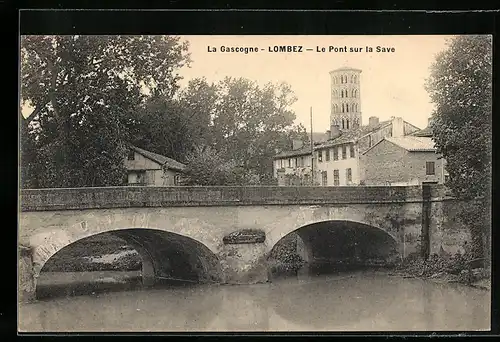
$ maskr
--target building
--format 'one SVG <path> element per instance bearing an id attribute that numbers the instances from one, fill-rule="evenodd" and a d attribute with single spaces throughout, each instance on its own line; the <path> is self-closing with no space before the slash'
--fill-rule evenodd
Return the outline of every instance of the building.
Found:
<path id="1" fill-rule="evenodd" d="M 391 120 L 380 122 L 378 117 L 370 117 L 367 125 L 363 125 L 362 119 L 361 96 L 361 69 L 343 67 L 330 72 L 331 84 L 331 97 L 330 128 L 327 132 L 328 140 L 315 146 L 314 166 L 315 172 L 315 183 L 323 186 L 356 185 L 364 183 L 364 170 L 362 166 L 362 153 L 373 146 L 386 137 L 399 137 L 419 131 L 418 128 L 399 118 L 391 118 Z"/>
<path id="2" fill-rule="evenodd" d="M 134 146 L 130 146 L 127 156 L 124 162 L 127 172 L 127 185 L 165 186 L 181 185 L 181 177 L 182 173 L 185 168 L 185 165 L 175 160 Z"/>
<path id="3" fill-rule="evenodd" d="M 363 157 L 364 176 L 366 185 L 419 185 L 426 182 L 443 184 L 447 175 L 445 168 L 445 161 L 436 151 L 432 138 L 412 135 L 399 137 L 386 137 L 363 153 Z"/>
<path id="4" fill-rule="evenodd" d="M 401 137 L 410 134 L 419 130 L 418 128 L 405 121 L 400 117 L 385 121 L 380 122 L 377 117 L 370 117 L 368 125 L 341 130 L 337 125 L 332 125 L 329 132 L 330 138 L 328 141 L 315 145 L 314 149 L 315 153 L 314 158 L 315 179 L 317 184 L 324 186 L 335 186 L 358 185 L 365 183 L 365 177 L 363 165 L 363 153 L 378 143 L 386 137 Z"/>
<path id="5" fill-rule="evenodd" d="M 380 121 L 378 117 L 373 116 L 369 118 L 368 124 L 363 126 L 361 102 L 361 70 L 353 68 L 344 67 L 330 72 L 331 90 L 330 129 L 326 131 L 326 138 L 321 141 L 314 140 L 313 153 L 310 146 L 295 145 L 290 151 L 283 151 L 274 157 L 274 175 L 278 180 L 278 185 L 296 185 L 311 184 L 325 186 L 367 185 L 367 175 L 373 178 L 371 166 L 364 166 L 366 158 L 370 164 L 377 153 L 383 152 L 379 147 L 372 149 L 383 141 L 398 141 L 404 137 L 420 135 L 429 140 L 430 128 L 421 129 L 405 121 L 400 117 L 394 117 L 386 121 Z M 425 179 L 439 180 L 444 179 L 444 175 L 435 179 L 431 177 L 424 178 L 415 175 L 415 179 L 405 176 L 397 181 L 401 183 L 415 182 Z M 408 158 L 420 158 L 420 154 L 416 154 L 417 151 L 408 151 Z M 396 180 L 391 178 L 384 181 L 396 184 Z M 379 169 L 382 178 L 386 170 Z M 369 150 L 373 150 L 368 154 L 364 153 Z M 436 166 L 435 171 L 440 172 Z"/>
<path id="6" fill-rule="evenodd" d="M 360 82 L 361 70 L 357 69 L 344 67 L 330 72 L 331 84 L 331 103 L 330 126 L 338 126 L 341 130 L 357 128 L 362 125 L 362 120 L 360 96 Z"/>
<path id="7" fill-rule="evenodd" d="M 284 151 L 278 154 L 274 157 L 273 174 L 274 178 L 278 180 L 278 185 L 282 186 L 301 185 L 311 185 L 311 171 L 312 155 L 311 146 L 304 146 L 303 141 L 294 140 L 292 144 L 292 149 L 288 151 Z"/>

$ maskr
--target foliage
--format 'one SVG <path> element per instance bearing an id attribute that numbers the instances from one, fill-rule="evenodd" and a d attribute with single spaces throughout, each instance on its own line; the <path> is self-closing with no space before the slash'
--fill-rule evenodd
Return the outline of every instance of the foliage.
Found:
<path id="1" fill-rule="evenodd" d="M 176 91 L 179 78 L 175 70 L 188 62 L 187 46 L 174 37 L 157 36 L 23 36 L 21 42 L 21 105 L 29 105 L 34 109 L 27 119 L 21 118 L 21 141 L 22 187 L 63 187 L 119 185 L 124 179 L 123 159 L 125 155 L 126 143 L 136 123 L 133 114 L 136 107 L 143 102 L 148 93 L 155 96 L 172 96 Z"/>
<path id="2" fill-rule="evenodd" d="M 23 187 L 65 187 L 121 185 L 125 175 L 123 163 L 128 142 L 143 148 L 189 164 L 189 183 L 202 185 L 217 184 L 272 184 L 272 157 L 280 150 L 288 149 L 293 139 L 308 140 L 304 126 L 294 126 L 295 113 L 290 108 L 296 99 L 289 85 L 282 83 L 262 86 L 243 78 L 227 78 L 217 83 L 208 83 L 205 78 L 192 79 L 185 89 L 179 89 L 177 70 L 190 62 L 186 44 L 175 37 L 161 36 L 23 36 L 21 46 L 21 105 L 31 105 L 33 112 L 27 119 L 21 118 L 21 178 Z M 198 177 L 194 175 L 195 170 L 202 172 Z"/>
<path id="3" fill-rule="evenodd" d="M 452 256 L 448 255 L 440 255 L 434 254 L 428 261 L 418 257 L 408 257 L 401 263 L 397 265 L 395 270 L 399 273 L 412 276 L 427 278 L 435 278 L 446 279 L 449 281 L 464 283 L 469 284 L 482 279 L 488 278 L 489 274 L 487 270 L 478 267 L 471 262 L 472 256 L 467 254 L 462 254 L 458 253 Z"/>
<path id="4" fill-rule="evenodd" d="M 490 194 L 491 188 L 492 134 L 491 116 L 492 110 L 492 42 L 490 36 L 460 36 L 450 40 L 448 49 L 438 55 L 432 68 L 432 72 L 426 86 L 432 100 L 436 106 L 431 125 L 433 136 L 439 153 L 442 153 L 447 162 L 447 169 L 449 173 L 449 180 L 447 184 L 458 198 L 479 200 L 461 213 L 462 220 L 470 226 L 476 257 L 483 256 L 483 235 L 485 229 L 489 229 Z"/>
<path id="5" fill-rule="evenodd" d="M 242 177 L 241 171 L 237 169 L 234 163 L 226 161 L 221 153 L 208 146 L 204 147 L 197 146 L 187 157 L 187 161 L 186 168 L 184 172 L 184 185 L 206 185 L 210 186 L 223 185 L 232 185 L 238 182 L 238 178 Z"/>
<path id="6" fill-rule="evenodd" d="M 210 146 L 211 134 L 210 125 L 211 115 L 213 115 L 215 99 L 215 90 L 213 86 L 208 85 L 204 79 L 196 79 L 190 81 L 187 87 L 179 91 L 175 98 L 164 96 L 155 96 L 148 99 L 136 112 L 137 128 L 134 133 L 133 143 L 147 150 L 167 156 L 185 163 L 188 154 L 194 151 L 196 146 Z"/>
<path id="7" fill-rule="evenodd" d="M 246 170 L 252 170 L 256 175 L 272 174 L 272 158 L 277 152 L 291 146 L 292 140 L 299 138 L 306 140 L 307 136 L 304 126 L 293 126 L 295 115 L 290 106 L 297 100 L 290 87 L 286 83 L 276 84 L 269 83 L 262 87 L 246 79 L 240 78 L 226 78 L 217 84 L 217 98 L 215 114 L 213 118 L 213 129 L 214 145 L 217 150 L 223 151 L 228 158 Z"/>

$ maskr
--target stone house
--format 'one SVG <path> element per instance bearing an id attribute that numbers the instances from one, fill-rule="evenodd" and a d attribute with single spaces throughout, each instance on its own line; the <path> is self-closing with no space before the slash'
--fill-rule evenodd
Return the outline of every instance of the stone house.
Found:
<path id="1" fill-rule="evenodd" d="M 386 137 L 382 140 L 363 153 L 363 164 L 365 181 L 366 185 L 419 185 L 425 182 L 443 184 L 447 174 L 445 170 L 445 161 L 436 151 L 433 140 L 429 137 L 413 136 L 404 136 L 402 137 Z"/>
<path id="2" fill-rule="evenodd" d="M 173 159 L 133 146 L 129 146 L 129 150 L 124 162 L 127 172 L 127 176 L 126 185 L 152 186 L 174 186 L 181 185 L 182 181 L 182 175 L 185 165 Z"/>

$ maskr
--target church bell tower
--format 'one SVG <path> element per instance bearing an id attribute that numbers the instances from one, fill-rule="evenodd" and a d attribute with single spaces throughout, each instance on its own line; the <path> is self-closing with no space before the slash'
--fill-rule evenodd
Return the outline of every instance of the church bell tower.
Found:
<path id="1" fill-rule="evenodd" d="M 362 124 L 360 93 L 360 78 L 361 70 L 352 68 L 340 68 L 330 72 L 331 80 L 331 105 L 330 124 L 338 126 L 340 130 L 350 130 L 361 126 Z"/>

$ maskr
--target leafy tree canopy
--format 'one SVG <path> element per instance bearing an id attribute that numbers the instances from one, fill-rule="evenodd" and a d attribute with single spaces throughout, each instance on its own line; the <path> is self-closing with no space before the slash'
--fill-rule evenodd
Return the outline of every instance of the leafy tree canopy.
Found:
<path id="1" fill-rule="evenodd" d="M 492 41 L 490 36 L 460 36 L 451 40 L 447 49 L 437 56 L 426 88 L 436 106 L 431 125 L 434 139 L 438 150 L 446 160 L 450 177 L 448 184 L 455 196 L 462 199 L 473 200 L 458 215 L 470 228 L 472 240 L 472 255 L 479 257 L 484 256 L 484 247 L 488 245 L 485 239 L 489 236 L 491 204 L 490 200 L 492 151 Z"/>
<path id="2" fill-rule="evenodd" d="M 23 36 L 21 40 L 21 105 L 29 105 L 34 109 L 27 119 L 21 118 L 21 154 L 22 172 L 21 179 L 23 187 L 57 187 L 113 185 L 122 184 L 124 173 L 122 160 L 125 152 L 125 143 L 130 137 L 130 131 L 137 123 L 133 113 L 135 108 L 144 102 L 148 96 L 173 96 L 178 87 L 179 76 L 175 71 L 189 62 L 186 43 L 181 43 L 178 38 L 166 36 Z"/>
<path id="3" fill-rule="evenodd" d="M 436 107 L 431 125 L 433 135 L 437 148 L 447 161 L 447 169 L 450 175 L 449 186 L 456 195 L 462 198 L 473 198 L 486 195 L 490 191 L 492 139 L 491 123 L 492 103 L 492 42 L 490 36 L 459 36 L 450 41 L 448 49 L 438 55 L 432 68 L 432 72 L 427 84 L 427 89 Z"/>

